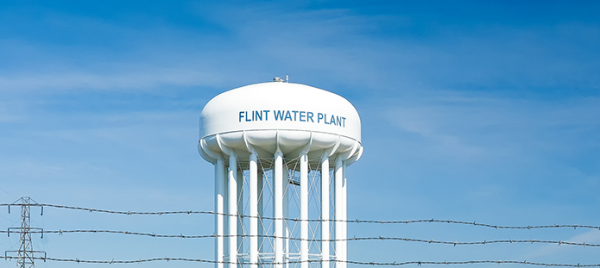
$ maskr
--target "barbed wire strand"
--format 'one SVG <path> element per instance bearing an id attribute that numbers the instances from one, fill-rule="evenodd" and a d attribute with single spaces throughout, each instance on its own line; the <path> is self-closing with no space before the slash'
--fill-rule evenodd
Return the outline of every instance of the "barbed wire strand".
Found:
<path id="1" fill-rule="evenodd" d="M 573 228 L 596 229 L 600 230 L 600 226 L 569 224 L 565 224 L 521 226 L 507 226 L 487 224 L 482 223 L 452 220 L 421 219 L 419 220 L 393 220 L 389 221 L 383 220 L 344 220 L 330 219 L 329 222 L 365 223 L 388 224 L 399 224 L 422 223 L 443 223 L 468 225 L 498 229 L 537 229 L 560 228 Z M 120 211 L 100 209 L 89 208 L 69 206 L 49 204 L 27 204 L 30 206 L 51 207 L 56 208 L 87 211 L 92 212 L 126 215 L 151 215 L 196 214 L 204 214 L 230 216 L 238 216 L 244 218 L 260 218 L 264 220 L 280 220 L 297 221 L 320 222 L 323 220 L 317 219 L 310 219 L 304 220 L 297 218 L 280 218 L 260 216 L 240 215 L 223 213 L 219 213 L 211 211 L 170 211 L 148 212 L 126 211 Z M 0 204 L 0 206 L 18 206 L 22 204 Z"/>
<path id="2" fill-rule="evenodd" d="M 417 261 L 395 262 L 369 262 L 346 260 L 348 261 L 338 260 L 309 260 L 305 261 L 291 261 L 279 263 L 273 262 L 268 262 L 268 264 L 284 264 L 288 263 L 293 264 L 307 262 L 311 263 L 330 262 L 335 262 L 359 265 L 384 266 L 389 266 L 420 265 L 453 265 L 476 264 L 518 264 L 538 266 L 557 267 L 600 267 L 600 264 L 570 264 L 548 263 L 522 261 L 506 260 L 482 260 L 460 261 Z M 84 263 L 107 264 L 129 264 L 160 261 L 180 261 L 193 262 L 230 264 L 233 262 L 225 261 L 218 261 L 202 259 L 184 258 L 169 258 L 165 257 L 159 258 L 152 258 L 133 260 L 93 260 L 75 259 L 61 258 L 39 257 L 33 257 L 33 259 L 46 261 L 69 262 Z M 241 265 L 257 265 L 262 263 L 238 262 Z M 11 260 L 15 257 L 7 257 L 5 259 Z"/>
<path id="3" fill-rule="evenodd" d="M 505 243 L 533 243 L 564 245 L 590 247 L 600 247 L 600 244 L 596 244 L 584 242 L 575 242 L 551 240 L 523 239 L 515 239 L 489 240 L 469 242 L 445 241 L 396 237 L 386 237 L 382 236 L 374 237 L 355 237 L 343 239 L 307 239 L 295 237 L 284 237 L 269 235 L 188 235 L 178 234 L 180 235 L 147 233 L 125 231 L 109 230 L 48 230 L 44 231 L 32 230 L 26 233 L 49 234 L 58 234 L 60 235 L 68 233 L 105 233 L 144 236 L 162 238 L 171 238 L 194 239 L 213 238 L 222 237 L 226 238 L 231 237 L 252 237 L 277 239 L 278 238 L 299 241 L 316 241 L 320 242 L 351 241 L 388 240 L 411 242 L 419 242 L 433 244 L 443 244 L 456 246 L 467 245 L 479 245 Z M 22 231 L 8 231 L 0 230 L 0 233 L 13 233 L 18 234 Z"/>

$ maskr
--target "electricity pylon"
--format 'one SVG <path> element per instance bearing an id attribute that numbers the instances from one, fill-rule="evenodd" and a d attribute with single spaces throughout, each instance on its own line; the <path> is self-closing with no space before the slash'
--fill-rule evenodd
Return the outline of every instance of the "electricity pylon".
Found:
<path id="1" fill-rule="evenodd" d="M 17 258 L 17 268 L 30 268 L 34 267 L 35 254 L 45 254 L 42 259 L 46 260 L 46 252 L 42 251 L 35 251 L 32 244 L 31 233 L 41 233 L 43 238 L 43 228 L 32 228 L 30 225 L 30 207 L 33 205 L 37 205 L 37 203 L 29 197 L 22 197 L 11 204 L 12 205 L 21 206 L 21 227 L 8 227 L 8 234 L 10 237 L 11 230 L 17 230 L 11 232 L 20 234 L 20 245 L 19 250 L 5 251 L 5 259 Z M 9 256 L 9 253 L 16 253 L 17 257 Z M 8 207 L 8 212 L 10 213 L 10 204 Z M 42 209 L 42 216 L 43 214 L 43 207 Z"/>

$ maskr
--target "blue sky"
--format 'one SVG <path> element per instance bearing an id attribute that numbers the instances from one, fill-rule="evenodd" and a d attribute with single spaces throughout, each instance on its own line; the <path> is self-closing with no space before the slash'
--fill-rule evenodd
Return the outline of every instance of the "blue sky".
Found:
<path id="1" fill-rule="evenodd" d="M 276 76 L 290 75 L 290 81 L 319 87 L 343 95 L 355 105 L 362 117 L 364 154 L 361 160 L 349 168 L 349 219 L 409 220 L 414 219 L 451 219 L 503 225 L 585 224 L 600 226 L 600 63 L 600 3 L 592 1 L 403 1 L 261 2 L 223 1 L 216 3 L 189 1 L 2 1 L 0 11 L 0 203 L 8 203 L 27 195 L 39 202 L 119 210 L 212 210 L 213 186 L 211 165 L 203 161 L 196 151 L 199 115 L 204 104 L 218 93 L 244 85 L 269 81 Z M 597 263 L 598 249 L 538 244 L 465 246 L 459 247 L 393 241 L 349 242 L 349 259 L 360 261 L 400 261 L 520 260 L 562 263 Z M 160 256 L 213 259 L 212 240 L 155 239 L 114 235 L 49 235 L 34 239 L 35 246 L 53 257 L 89 259 L 135 259 Z M 349 236 L 391 236 L 452 241 L 477 241 L 497 239 L 541 239 L 600 243 L 600 231 L 563 229 L 514 231 L 439 224 L 381 225 L 349 224 Z M 175 234 L 213 234 L 211 216 L 120 216 L 47 209 L 42 216 L 32 215 L 33 225 L 47 229 L 110 229 Z M 1 228 L 19 225 L 18 213 L 0 212 Z M 0 238 L 0 249 L 16 249 L 17 238 Z M 82 265 L 46 262 L 37 267 L 78 267 Z M 177 267 L 208 266 L 182 263 L 167 263 Z M 148 263 L 144 267 L 166 267 L 166 263 Z M 15 262 L 4 261 L 0 266 L 13 267 Z"/>

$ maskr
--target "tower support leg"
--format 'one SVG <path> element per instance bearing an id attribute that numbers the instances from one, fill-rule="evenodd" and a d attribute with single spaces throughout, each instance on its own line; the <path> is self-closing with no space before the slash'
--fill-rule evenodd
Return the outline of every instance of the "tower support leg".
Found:
<path id="1" fill-rule="evenodd" d="M 275 246 L 274 251 L 274 255 L 275 268 L 282 268 L 283 266 L 283 221 L 283 153 L 278 149 L 274 156 L 275 160 L 274 175 L 273 174 L 274 180 L 274 221 L 275 225 L 274 232 L 274 244 Z"/>
<path id="2" fill-rule="evenodd" d="M 330 240 L 329 223 L 330 218 L 329 213 L 329 185 L 330 181 L 329 176 L 329 156 L 325 154 L 322 158 L 321 177 L 321 221 L 322 257 L 322 268 L 329 268 L 330 250 Z"/>
<path id="3" fill-rule="evenodd" d="M 308 238 L 309 238 L 308 231 L 308 179 L 308 158 L 306 153 L 303 153 L 300 157 L 300 222 L 301 243 L 300 252 L 301 268 L 308 268 L 308 253 L 309 249 Z"/>
<path id="4" fill-rule="evenodd" d="M 217 261 L 216 268 L 223 268 L 224 255 L 224 214 L 225 182 L 224 170 L 225 170 L 223 157 L 219 157 L 216 162 L 215 169 L 215 205 L 215 228 L 217 236 L 215 242 L 215 258 Z"/>
<path id="5" fill-rule="evenodd" d="M 250 155 L 249 170 L 249 217 L 249 221 L 250 229 L 249 227 L 250 243 L 249 248 L 250 260 L 249 260 L 251 268 L 256 268 L 258 261 L 258 206 L 259 202 L 258 197 L 258 185 L 257 156 L 254 152 Z"/>
<path id="6" fill-rule="evenodd" d="M 346 222 L 347 218 L 346 201 L 346 187 L 345 168 L 341 157 L 336 158 L 335 175 L 335 225 L 335 235 L 336 239 L 335 243 L 336 253 L 336 263 L 336 268 L 346 268 L 347 266 L 346 259 L 347 261 L 347 243 L 346 239 L 347 237 Z"/>
<path id="7" fill-rule="evenodd" d="M 229 157 L 228 184 L 228 210 L 229 218 L 228 222 L 229 228 L 229 268 L 237 268 L 237 257 L 238 253 L 237 246 L 237 218 L 238 214 L 237 207 L 237 160 L 235 154 L 232 153 Z"/>
<path id="8" fill-rule="evenodd" d="M 264 239 L 261 235 L 264 235 L 264 224 L 262 218 L 264 214 L 264 206 L 263 202 L 264 194 L 263 190 L 264 186 L 264 174 L 261 166 L 258 172 L 257 192 L 258 190 L 258 207 L 257 211 L 259 219 L 258 220 L 258 235 L 259 235 L 257 243 L 258 243 L 258 256 L 259 264 L 261 261 L 260 257 L 261 255 L 260 253 L 264 251 L 263 243 Z M 261 267 L 261 265 L 258 266 Z"/>
<path id="9" fill-rule="evenodd" d="M 289 218 L 289 194 L 290 196 L 289 181 L 290 180 L 289 171 L 287 165 L 283 165 L 283 218 Z M 289 268 L 289 251 L 290 253 L 289 244 L 289 239 L 290 233 L 288 224 L 287 220 L 283 220 L 284 236 L 283 240 L 284 248 L 284 264 L 285 262 L 284 268 Z"/>

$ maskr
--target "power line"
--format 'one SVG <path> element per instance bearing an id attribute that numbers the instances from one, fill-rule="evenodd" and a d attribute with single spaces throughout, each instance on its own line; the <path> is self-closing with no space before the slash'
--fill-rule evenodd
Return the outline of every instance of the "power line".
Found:
<path id="1" fill-rule="evenodd" d="M 442 223 L 468 225 L 498 229 L 539 229 L 562 228 L 571 228 L 575 229 L 579 228 L 588 229 L 596 229 L 600 230 L 600 226 L 570 224 L 566 224 L 518 226 L 508 226 L 496 225 L 473 222 L 452 220 L 421 219 L 419 220 L 393 220 L 389 221 L 383 220 L 342 220 L 330 219 L 329 222 L 365 223 L 382 224 L 400 224 L 423 223 Z M 235 214 L 219 213 L 211 211 L 195 211 L 191 210 L 187 211 L 167 211 L 149 212 L 127 211 L 122 211 L 99 209 L 79 207 L 59 205 L 49 204 L 32 204 L 32 206 L 49 207 L 102 213 L 126 215 L 152 215 L 199 214 L 219 215 L 228 216 L 238 216 L 244 218 L 250 218 L 254 217 L 263 219 L 264 220 L 278 220 L 318 222 L 323 221 L 319 219 L 312 219 L 302 220 L 298 218 L 280 218 L 259 216 L 239 215 Z M 10 207 L 11 204 L 0 204 L 0 206 L 6 206 Z"/>
<path id="2" fill-rule="evenodd" d="M 13 197 L 17 198 L 17 197 L 13 195 L 4 189 L 5 188 L 0 187 L 0 191 L 1 190 L 7 194 Z"/>
<path id="3" fill-rule="evenodd" d="M 68 233 L 103 233 L 128 235 L 145 236 L 159 238 L 170 238 L 197 239 L 223 237 L 245 237 L 274 238 L 279 238 L 298 241 L 327 241 L 331 242 L 338 241 L 357 241 L 380 240 L 390 240 L 412 242 L 419 242 L 432 244 L 461 245 L 479 245 L 505 243 L 515 244 L 520 243 L 535 243 L 564 245 L 590 247 L 600 247 L 600 244 L 596 244 L 584 242 L 574 242 L 554 240 L 520 239 L 515 239 L 489 240 L 469 242 L 447 241 L 408 238 L 396 237 L 385 237 L 381 236 L 375 237 L 357 237 L 342 239 L 306 239 L 294 237 L 281 237 L 270 235 L 185 235 L 181 234 L 177 235 L 169 234 L 162 234 L 135 232 L 112 230 L 99 230 L 91 229 L 89 230 L 57 230 L 35 231 L 30 231 L 29 233 L 49 234 L 58 234 L 60 235 Z M 8 231 L 0 230 L 0 233 L 8 233 L 9 236 L 12 233 L 19 233 L 19 231 Z"/>
<path id="4" fill-rule="evenodd" d="M 268 264 L 283 264 L 288 263 L 293 264 L 307 262 L 311 263 L 330 262 L 344 262 L 349 264 L 379 266 L 386 266 L 423 265 L 454 265 L 477 264 L 518 264 L 538 266 L 569 267 L 600 267 L 600 264 L 570 264 L 548 263 L 508 260 L 481 260 L 459 261 L 417 261 L 395 262 L 374 262 L 330 260 L 308 260 L 306 261 L 291 261 L 279 263 L 272 262 L 268 262 Z M 93 260 L 77 259 L 61 258 L 39 257 L 34 258 L 45 261 L 68 262 L 84 263 L 105 264 L 137 264 L 146 262 L 169 261 L 199 262 L 204 263 L 218 263 L 229 264 L 232 262 L 224 261 L 218 261 L 202 259 L 184 258 L 170 258 L 166 257 L 131 260 Z M 243 265 L 264 264 L 262 263 L 238 262 L 237 264 Z"/>

